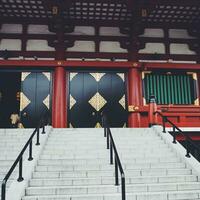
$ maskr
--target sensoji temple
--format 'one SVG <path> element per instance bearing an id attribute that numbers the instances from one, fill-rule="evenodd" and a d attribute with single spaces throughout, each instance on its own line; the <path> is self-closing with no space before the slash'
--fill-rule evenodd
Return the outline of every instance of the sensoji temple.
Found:
<path id="1" fill-rule="evenodd" d="M 17 112 L 24 127 L 34 127 L 43 112 L 50 113 L 50 123 L 54 128 L 75 127 L 100 127 L 102 110 L 109 111 L 110 122 L 112 127 L 148 127 L 150 122 L 149 113 L 149 99 L 151 94 L 156 95 L 157 109 L 161 111 L 180 127 L 197 127 L 200 123 L 199 93 L 200 83 L 200 0 L 181 1 L 167 0 L 94 0 L 0 0 L 0 127 L 8 129 L 12 112 Z M 162 120 L 158 117 L 158 122 Z"/>

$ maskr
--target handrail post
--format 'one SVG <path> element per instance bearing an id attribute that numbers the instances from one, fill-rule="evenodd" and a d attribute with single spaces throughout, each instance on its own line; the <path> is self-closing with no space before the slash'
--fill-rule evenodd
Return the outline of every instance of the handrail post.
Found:
<path id="1" fill-rule="evenodd" d="M 31 161 L 33 160 L 32 153 L 32 139 L 29 145 L 29 156 L 28 160 Z"/>
<path id="2" fill-rule="evenodd" d="M 190 142 L 186 141 L 186 155 L 185 156 L 189 158 L 191 157 L 190 155 L 190 151 L 189 147 L 190 149 L 189 143 Z"/>
<path id="3" fill-rule="evenodd" d="M 107 149 L 109 149 L 109 136 L 110 134 L 108 128 L 106 128 L 107 130 Z"/>
<path id="4" fill-rule="evenodd" d="M 157 111 L 157 106 L 156 102 L 155 95 L 151 94 L 150 96 L 149 103 L 149 127 L 154 126 L 152 125 L 156 125 L 157 121 L 157 116 L 153 114 Z"/>
<path id="5" fill-rule="evenodd" d="M 43 134 L 47 133 L 45 131 L 45 124 L 43 124 L 42 129 L 42 134 Z"/>
<path id="6" fill-rule="evenodd" d="M 164 116 L 162 117 L 163 127 L 163 133 L 166 133 L 166 116 Z"/>
<path id="7" fill-rule="evenodd" d="M 17 180 L 19 182 L 21 182 L 25 179 L 22 177 L 23 165 L 23 157 L 21 157 L 19 161 L 19 176 Z"/>
<path id="8" fill-rule="evenodd" d="M 6 200 L 6 182 L 4 179 L 1 186 L 1 200 Z"/>
<path id="9" fill-rule="evenodd" d="M 111 140 L 110 141 L 110 164 L 113 164 L 113 148 Z"/>
<path id="10" fill-rule="evenodd" d="M 40 145 L 39 138 L 39 130 L 40 132 L 39 128 L 39 126 L 36 131 L 37 131 L 37 140 L 36 145 Z"/>
<path id="11" fill-rule="evenodd" d="M 126 199 L 125 190 L 125 176 L 126 175 L 122 174 L 121 179 L 121 184 L 122 196 L 122 200 L 125 200 Z"/>
<path id="12" fill-rule="evenodd" d="M 116 155 L 115 156 L 115 185 L 119 185 L 118 174 L 118 165 Z"/>
<path id="13" fill-rule="evenodd" d="M 173 134 L 172 132 L 173 136 L 173 143 L 176 144 L 177 142 L 176 141 L 176 137 L 175 126 L 173 126 Z"/>

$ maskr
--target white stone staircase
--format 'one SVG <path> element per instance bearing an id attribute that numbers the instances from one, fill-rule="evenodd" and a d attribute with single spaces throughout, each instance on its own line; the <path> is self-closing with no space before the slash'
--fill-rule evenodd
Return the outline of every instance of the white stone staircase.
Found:
<path id="1" fill-rule="evenodd" d="M 23 200 L 86 200 L 116 200 L 121 199 L 121 186 L 114 186 L 114 166 L 109 164 L 109 150 L 106 149 L 106 140 L 103 136 L 103 129 L 54 129 L 50 134 L 36 167 L 25 193 Z M 191 200 L 196 199 L 200 199 L 200 182 L 198 182 L 198 176 L 193 173 L 193 170 L 187 166 L 186 162 L 174 152 L 171 147 L 167 144 L 151 129 L 112 129 L 113 136 L 124 168 L 126 179 L 126 196 L 128 200 L 165 200 L 186 199 Z"/>

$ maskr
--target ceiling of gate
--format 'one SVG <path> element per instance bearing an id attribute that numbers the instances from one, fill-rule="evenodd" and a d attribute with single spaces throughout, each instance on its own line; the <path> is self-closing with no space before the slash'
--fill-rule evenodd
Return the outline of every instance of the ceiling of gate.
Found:
<path id="1" fill-rule="evenodd" d="M 180 27 L 187 26 L 185 25 L 194 27 L 200 24 L 200 0 L 0 0 L 0 23 L 21 23 L 44 24 L 48 24 L 56 18 L 61 17 L 65 24 L 82 25 L 106 25 L 113 26 L 120 25 L 125 26 L 139 23 L 146 27 L 180 26 Z"/>

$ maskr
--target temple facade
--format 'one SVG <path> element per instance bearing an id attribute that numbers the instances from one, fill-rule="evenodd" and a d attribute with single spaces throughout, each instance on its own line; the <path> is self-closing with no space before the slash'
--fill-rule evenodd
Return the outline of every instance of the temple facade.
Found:
<path id="1" fill-rule="evenodd" d="M 10 127 L 10 115 L 15 112 L 19 114 L 21 122 L 25 128 L 34 127 L 44 113 L 49 113 L 49 123 L 58 128 L 71 127 L 101 127 L 101 117 L 104 110 L 107 114 L 112 127 L 148 127 L 150 123 L 150 112 L 149 99 L 151 95 L 155 95 L 157 105 L 157 109 L 161 111 L 179 126 L 199 126 L 200 120 L 199 92 L 200 84 L 200 49 L 199 42 L 200 6 L 198 2 L 194 0 L 189 2 L 137 1 L 126 0 L 122 1 L 73 1 L 12 0 L 2 0 L 0 4 L 0 127 Z M 158 123 L 162 120 L 158 118 Z"/>

